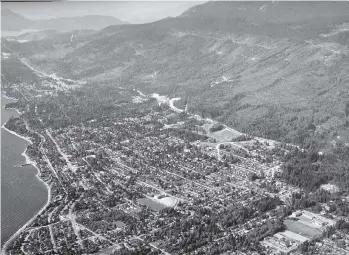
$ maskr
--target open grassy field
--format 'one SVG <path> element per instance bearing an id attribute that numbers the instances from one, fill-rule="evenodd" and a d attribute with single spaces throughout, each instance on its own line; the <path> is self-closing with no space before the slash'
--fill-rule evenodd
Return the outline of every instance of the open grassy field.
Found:
<path id="1" fill-rule="evenodd" d="M 230 128 L 226 128 L 226 127 L 221 130 L 213 132 L 209 131 L 211 130 L 209 129 L 213 127 L 215 123 L 207 123 L 202 126 L 202 128 L 206 131 L 206 135 L 214 139 L 218 142 L 228 142 L 235 138 L 242 134 L 241 133 L 235 130 Z"/>
<path id="2" fill-rule="evenodd" d="M 321 231 L 319 229 L 313 228 L 309 226 L 303 224 L 297 221 L 289 220 L 285 220 L 284 222 L 288 230 L 301 235 L 310 239 L 320 234 L 321 234 Z"/>
<path id="3" fill-rule="evenodd" d="M 138 199 L 138 203 L 142 205 L 145 205 L 153 210 L 157 212 L 162 210 L 162 209 L 166 208 L 166 206 L 151 199 L 147 198 L 140 198 L 142 199 Z"/>

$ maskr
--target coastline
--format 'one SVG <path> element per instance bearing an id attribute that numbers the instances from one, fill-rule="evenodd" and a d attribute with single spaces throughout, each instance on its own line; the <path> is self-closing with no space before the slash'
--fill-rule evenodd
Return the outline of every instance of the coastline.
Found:
<path id="1" fill-rule="evenodd" d="M 18 99 L 10 97 L 3 93 L 2 92 L 2 96 L 6 98 L 7 99 L 17 101 Z"/>
<path id="2" fill-rule="evenodd" d="M 14 110 L 20 115 L 23 113 L 21 112 L 16 108 L 6 108 L 6 104 L 2 106 L 5 110 Z M 1 96 L 9 100 L 18 101 L 18 99 L 9 97 L 2 93 Z"/>
<path id="3" fill-rule="evenodd" d="M 14 110 L 20 115 L 23 113 L 21 112 L 16 108 L 5 108 L 6 104 L 4 107 L 5 110 Z"/>
<path id="4" fill-rule="evenodd" d="M 13 131 L 8 129 L 8 128 L 5 127 L 6 123 L 2 125 L 2 128 L 6 130 L 8 132 L 28 142 L 30 143 L 28 144 L 33 144 L 33 142 L 27 137 L 22 136 L 17 133 Z"/>
<path id="5" fill-rule="evenodd" d="M 32 222 L 46 209 L 51 202 L 51 186 L 49 185 L 40 178 L 40 171 L 36 164 L 36 162 L 32 161 L 26 153 L 26 148 L 25 150 L 21 155 L 25 157 L 26 161 L 26 164 L 30 164 L 32 165 L 36 168 L 38 172 L 36 175 L 39 181 L 43 182 L 46 187 L 48 190 L 48 196 L 47 201 L 43 207 L 31 218 L 7 240 L 4 244 L 1 251 L 1 254 L 5 255 L 8 247 Z"/>
<path id="6" fill-rule="evenodd" d="M 44 211 L 51 202 L 51 186 L 44 181 L 40 178 L 40 170 L 37 165 L 35 161 L 31 159 L 30 158 L 26 153 L 27 149 L 27 146 L 24 151 L 23 151 L 21 155 L 24 156 L 26 165 L 27 164 L 29 164 L 36 168 L 37 170 L 36 178 L 40 181 L 43 182 L 46 187 L 48 191 L 48 194 L 47 201 L 44 206 L 19 229 L 6 241 L 1 249 L 1 254 L 6 254 L 6 251 L 8 247 L 23 231 L 25 229 Z M 5 127 L 6 123 L 5 122 L 2 126 L 5 130 L 14 135 L 32 144 L 33 142 L 27 137 L 22 136 L 17 133 L 13 131 L 8 129 Z"/>

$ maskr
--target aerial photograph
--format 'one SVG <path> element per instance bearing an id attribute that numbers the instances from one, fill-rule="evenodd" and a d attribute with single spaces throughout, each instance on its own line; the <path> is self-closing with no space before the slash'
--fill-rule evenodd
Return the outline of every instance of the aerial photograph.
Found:
<path id="1" fill-rule="evenodd" d="M 70 1 L 2 2 L 1 8 L 1 255 L 183 255 L 271 255 L 275 254 L 308 255 L 349 255 L 349 1 Z"/>

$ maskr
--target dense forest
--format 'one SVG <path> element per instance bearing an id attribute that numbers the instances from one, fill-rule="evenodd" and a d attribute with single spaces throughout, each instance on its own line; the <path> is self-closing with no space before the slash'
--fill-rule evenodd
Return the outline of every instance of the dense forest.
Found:
<path id="1" fill-rule="evenodd" d="M 315 150 L 305 150 L 295 149 L 285 157 L 282 174 L 281 177 L 291 184 L 295 185 L 309 191 L 313 191 L 319 188 L 322 184 L 333 183 L 337 185 L 344 192 L 349 192 L 349 146 L 339 145 L 330 153 L 322 154 Z"/>

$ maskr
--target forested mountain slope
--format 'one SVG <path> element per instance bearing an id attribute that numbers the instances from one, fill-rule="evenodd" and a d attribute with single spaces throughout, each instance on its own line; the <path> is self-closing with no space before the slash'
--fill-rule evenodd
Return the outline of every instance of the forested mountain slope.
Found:
<path id="1" fill-rule="evenodd" d="M 48 73 L 56 73 L 66 78 L 83 79 L 96 86 L 111 85 L 137 88 L 147 93 L 156 93 L 183 98 L 177 103 L 188 104 L 189 111 L 219 120 L 241 131 L 282 141 L 308 146 L 315 140 L 321 149 L 330 150 L 335 145 L 349 143 L 349 50 L 348 46 L 349 16 L 349 3 L 307 2 L 303 3 L 281 2 L 209 2 L 193 7 L 178 17 L 165 19 L 153 23 L 137 25 L 111 26 L 96 32 L 86 32 L 74 37 L 74 42 L 71 41 L 71 33 L 61 33 L 54 39 L 47 39 L 22 43 L 10 41 L 2 41 L 5 48 L 18 54 L 34 66 Z"/>

